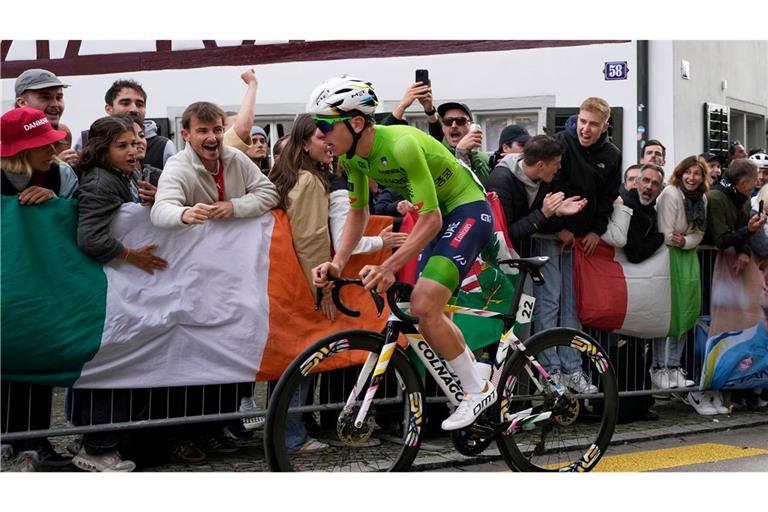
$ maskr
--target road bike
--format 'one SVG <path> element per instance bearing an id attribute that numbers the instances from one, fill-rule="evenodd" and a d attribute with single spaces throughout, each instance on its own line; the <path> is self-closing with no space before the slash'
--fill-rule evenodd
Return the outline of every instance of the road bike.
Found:
<path id="1" fill-rule="evenodd" d="M 430 373 L 447 398 L 449 407 L 456 407 L 464 395 L 460 381 L 446 362 L 418 332 L 418 319 L 407 313 L 412 286 L 395 282 L 385 296 L 391 312 L 383 332 L 348 330 L 320 339 L 298 356 L 282 375 L 270 399 L 264 433 L 264 451 L 271 471 L 407 471 L 413 464 L 424 438 L 426 399 L 418 362 Z M 504 462 L 515 471 L 591 471 L 605 453 L 616 426 L 618 397 L 616 378 L 605 350 L 587 333 L 567 328 L 546 329 L 521 342 L 513 332 L 516 321 L 532 317 L 535 299 L 522 292 L 527 275 L 538 285 L 544 284 L 540 268 L 548 262 L 546 256 L 501 261 L 519 274 L 511 310 L 515 315 L 447 305 L 444 312 L 500 319 L 505 324 L 491 367 L 490 379 L 497 388 L 497 400 L 470 426 L 450 433 L 453 444 L 464 455 L 478 455 L 495 440 Z M 580 351 L 584 373 L 599 388 L 597 393 L 577 394 L 555 380 L 538 361 L 543 350 L 570 347 Z M 312 435 L 328 447 L 312 452 L 286 448 L 287 428 L 298 421 L 305 422 Z M 360 316 L 341 301 L 340 291 L 347 285 L 362 285 L 361 279 L 330 278 L 334 284 L 331 296 L 341 314 Z M 384 297 L 370 292 L 380 314 L 384 309 Z M 343 375 L 343 384 L 331 385 L 331 375 Z M 330 388 L 335 388 L 335 398 L 331 398 Z"/>

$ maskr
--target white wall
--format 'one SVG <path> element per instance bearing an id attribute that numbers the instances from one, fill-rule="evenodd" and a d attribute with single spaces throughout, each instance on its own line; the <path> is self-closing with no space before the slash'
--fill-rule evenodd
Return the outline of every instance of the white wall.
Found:
<path id="1" fill-rule="evenodd" d="M 306 102 L 312 89 L 323 79 L 346 73 L 372 81 L 381 100 L 397 101 L 410 83 L 417 68 L 429 68 L 436 101 L 505 98 L 525 96 L 554 96 L 557 106 L 577 106 L 587 96 L 602 96 L 613 106 L 624 106 L 624 137 L 627 162 L 635 160 L 636 94 L 636 45 L 632 42 L 585 46 L 408 57 L 353 59 L 330 61 L 296 62 L 255 66 L 260 85 L 256 103 L 266 110 L 268 104 L 287 104 L 284 108 L 300 110 Z M 65 90 L 66 110 L 62 120 L 75 132 L 86 129 L 93 120 L 104 115 L 103 93 L 115 79 L 129 77 L 141 82 L 149 94 L 147 117 L 166 117 L 194 101 L 206 100 L 229 106 L 239 105 L 245 88 L 238 76 L 244 66 L 126 73 L 103 75 L 59 77 L 73 86 Z M 628 80 L 611 82 L 605 81 L 602 73 L 604 61 L 626 61 L 630 70 Z M 2 80 L 3 101 L 13 101 L 13 80 Z"/>
<path id="2" fill-rule="evenodd" d="M 649 67 L 648 71 L 649 75 L 648 122 L 647 140 L 654 139 L 661 141 L 667 149 L 666 154 L 665 176 L 668 178 L 678 160 L 675 143 L 674 111 L 673 41 L 649 41 L 648 49 Z"/>

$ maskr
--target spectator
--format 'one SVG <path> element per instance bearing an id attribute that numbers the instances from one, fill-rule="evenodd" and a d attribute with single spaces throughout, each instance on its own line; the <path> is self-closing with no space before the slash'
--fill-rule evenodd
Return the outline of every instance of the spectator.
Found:
<path id="1" fill-rule="evenodd" d="M 758 168 L 757 181 L 756 185 L 751 194 L 752 198 L 756 196 L 762 187 L 768 184 L 768 154 L 762 153 L 756 153 L 748 158 L 752 163 L 753 161 Z"/>
<path id="2" fill-rule="evenodd" d="M 637 187 L 624 193 L 622 197 L 624 205 L 633 210 L 633 214 L 630 222 L 626 245 L 624 249 L 628 261 L 632 263 L 639 263 L 652 256 L 664 242 L 664 235 L 658 229 L 655 203 L 664 185 L 664 173 L 662 168 L 655 164 L 643 164 Z"/>
<path id="3" fill-rule="evenodd" d="M 473 120 L 471 110 L 465 104 L 454 102 L 448 102 L 440 105 L 437 110 L 442 123 L 442 134 L 436 138 L 441 141 L 456 157 L 470 167 L 482 183 L 489 176 L 491 169 L 489 163 L 489 154 L 480 151 L 483 141 L 483 135 L 482 130 L 470 131 L 470 125 Z M 430 133 L 435 137 L 435 131 L 431 122 L 430 127 Z"/>
<path id="4" fill-rule="evenodd" d="M 581 327 L 577 314 L 573 286 L 573 264 L 572 245 L 580 242 L 587 257 L 592 254 L 601 236 L 607 229 L 621 180 L 621 152 L 608 139 L 607 134 L 611 108 L 605 100 L 598 98 L 588 98 L 581 104 L 579 114 L 568 119 L 565 132 L 558 134 L 557 139 L 564 148 L 560 171 L 555 177 L 551 190 L 564 192 L 565 198 L 576 196 L 587 200 L 586 206 L 578 213 L 562 219 L 563 226 L 556 234 L 556 240 L 539 239 L 535 247 L 535 253 L 550 257 L 549 264 L 541 268 L 548 286 L 533 288 L 537 299 L 534 317 L 534 328 L 536 332 L 558 325 L 558 313 L 562 313 L 560 325 L 577 328 Z M 597 388 L 589 383 L 581 368 L 581 354 L 575 349 L 564 347 L 543 351 L 541 360 L 547 370 L 568 387 L 578 392 L 593 392 Z"/>
<path id="5" fill-rule="evenodd" d="M 135 170 L 139 176 L 134 175 L 137 185 L 141 188 L 153 189 L 156 193 L 156 185 L 158 181 L 161 170 L 144 163 L 147 145 L 143 126 L 138 120 L 131 118 L 136 144 L 136 161 Z M 153 178 L 149 180 L 145 178 Z"/>
<path id="6" fill-rule="evenodd" d="M 725 250 L 732 247 L 738 255 L 734 268 L 735 273 L 739 273 L 749 263 L 751 252 L 749 245 L 749 237 L 764 226 L 766 221 L 765 212 L 749 217 L 749 196 L 757 179 L 757 168 L 753 161 L 741 159 L 733 162 L 730 167 L 726 170 L 725 177 L 707 193 L 708 206 L 707 213 L 707 228 L 704 239 L 709 243 L 714 244 L 720 250 Z"/>
<path id="7" fill-rule="evenodd" d="M 270 173 L 270 178 L 276 187 L 280 198 L 279 206 L 285 209 L 289 217 L 294 247 L 308 285 L 307 291 L 314 297 L 315 287 L 313 283 L 312 268 L 331 258 L 331 239 L 328 227 L 329 209 L 329 198 L 332 156 L 325 142 L 325 135 L 319 131 L 310 115 L 303 114 L 296 117 L 290 136 L 283 150 L 282 156 Z M 323 450 L 330 446 L 309 436 L 300 414 L 291 414 L 288 419 L 285 444 L 290 451 L 305 452 Z M 337 313 L 329 290 L 325 290 L 320 305 L 321 313 L 330 320 L 334 320 Z M 292 399 L 293 405 L 305 403 L 308 398 L 310 387 L 308 383 L 304 383 Z"/>
<path id="8" fill-rule="evenodd" d="M 150 217 L 155 226 L 167 228 L 180 228 L 187 224 L 202 224 L 211 219 L 218 221 L 227 219 L 260 216 L 277 206 L 279 197 L 274 186 L 245 154 L 224 144 L 225 113 L 218 106 L 208 102 L 197 102 L 187 107 L 182 116 L 182 136 L 186 142 L 185 149 L 170 159 L 160 178 L 155 202 Z M 206 453 L 227 453 L 237 450 L 231 438 L 243 439 L 252 434 L 243 430 L 251 430 L 263 423 L 247 417 L 243 422 L 214 422 L 209 425 L 200 425 L 199 445 Z M 203 392 L 206 396 L 211 388 L 218 388 L 218 399 L 223 403 L 234 403 L 240 412 L 250 412 L 256 405 L 252 397 L 253 389 L 252 382 L 243 382 L 220 388 L 213 386 L 204 387 Z"/>
<path id="9" fill-rule="evenodd" d="M 504 157 L 492 172 L 486 184 L 487 189 L 497 193 L 505 214 L 508 231 L 513 247 L 520 248 L 528 245 L 528 240 L 535 232 L 551 233 L 556 231 L 561 217 L 575 214 L 586 206 L 586 201 L 576 196 L 565 199 L 563 192 L 551 192 L 551 183 L 560 167 L 563 149 L 559 142 L 546 135 L 537 135 L 527 143 L 522 153 L 512 153 Z"/>
<path id="10" fill-rule="evenodd" d="M 43 111 L 54 129 L 68 131 L 59 127 L 65 107 L 63 89 L 71 86 L 63 83 L 52 72 L 42 69 L 31 69 L 23 72 L 16 80 L 14 85 L 16 98 L 15 103 L 15 108 L 22 107 L 31 108 Z M 76 151 L 69 148 L 57 151 L 57 158 L 62 162 L 72 167 L 76 167 L 79 162 L 79 156 Z M 71 133 L 69 139 L 71 143 Z"/>
<path id="11" fill-rule="evenodd" d="M 717 153 L 711 152 L 706 152 L 700 155 L 706 162 L 708 169 L 709 177 L 712 185 L 714 185 L 720 180 L 722 172 L 722 168 L 725 164 L 725 158 Z"/>
<path id="12" fill-rule="evenodd" d="M 405 118 L 405 112 L 417 99 L 422 106 L 428 123 L 437 125 L 438 121 L 437 112 L 433 105 L 431 83 L 425 84 L 418 82 L 410 85 L 406 90 L 402 99 L 389 116 L 382 121 L 381 125 L 408 124 Z"/>
<path id="13" fill-rule="evenodd" d="M 251 142 L 251 147 L 246 151 L 246 155 L 254 162 L 265 175 L 269 173 L 270 169 L 268 151 L 268 144 L 267 135 L 264 129 L 259 126 L 254 125 L 250 130 Z"/>
<path id="14" fill-rule="evenodd" d="M 514 124 L 505 127 L 500 134 L 498 147 L 497 151 L 492 154 L 490 158 L 489 164 L 492 170 L 507 154 L 518 154 L 523 152 L 523 147 L 531 138 L 530 134 L 523 126 Z"/>
<path id="15" fill-rule="evenodd" d="M 5 113 L 0 119 L 0 130 L 2 137 L 0 144 L 0 162 L 3 196 L 17 196 L 21 205 L 38 205 L 56 197 L 71 198 L 77 190 L 78 182 L 71 168 L 60 166 L 55 159 L 54 144 L 65 137 L 65 132 L 54 129 L 44 112 L 36 109 L 21 107 Z M 0 424 L 3 433 L 50 429 L 53 387 L 47 385 L 15 382 L 2 380 L 2 406 Z M 71 460 L 58 454 L 46 437 L 10 442 L 11 448 L 23 458 L 31 459 L 32 467 L 61 467 L 69 464 Z"/>
<path id="16" fill-rule="evenodd" d="M 639 163 L 642 164 L 652 163 L 663 168 L 666 162 L 665 160 L 666 156 L 666 149 L 660 141 L 651 138 L 645 145 L 643 149 L 643 153 Z"/>
<path id="17" fill-rule="evenodd" d="M 741 142 L 737 140 L 730 143 L 728 154 L 728 167 L 733 162 L 740 159 L 744 159 L 748 158 L 748 154 L 744 146 L 740 143 Z"/>
<path id="18" fill-rule="evenodd" d="M 122 114 L 126 113 L 132 115 L 143 124 L 147 143 L 147 154 L 145 163 L 159 169 L 163 169 L 165 164 L 169 157 L 176 153 L 176 148 L 172 141 L 157 134 L 157 125 L 153 120 L 145 120 L 147 95 L 142 86 L 134 80 L 116 80 L 105 93 L 105 110 L 108 115 Z M 87 142 L 88 131 L 83 131 L 75 145 L 75 149 L 81 151 Z"/>
<path id="19" fill-rule="evenodd" d="M 134 249 L 127 248 L 110 234 L 110 225 L 123 203 L 152 203 L 159 172 L 148 172 L 147 181 L 137 180 L 137 167 L 141 164 L 137 157 L 134 118 L 128 115 L 115 115 L 98 119 L 91 126 L 82 155 L 83 183 L 81 189 L 78 230 L 78 244 L 82 250 L 103 264 L 118 258 L 151 274 L 167 267 L 167 261 L 154 254 L 157 246 L 149 245 Z M 77 425 L 106 423 L 129 420 L 130 390 L 94 390 L 74 389 L 72 395 L 73 424 Z M 132 461 L 122 459 L 119 452 L 120 438 L 117 432 L 100 432 L 84 434 L 81 449 L 72 462 L 79 468 L 88 471 L 132 471 L 136 467 Z"/>
<path id="20" fill-rule="evenodd" d="M 707 201 L 706 194 L 710 186 L 708 169 L 703 158 L 694 155 L 684 159 L 676 166 L 669 180 L 669 186 L 662 191 L 657 200 L 658 227 L 667 245 L 684 250 L 695 250 L 702 241 L 706 227 L 706 213 Z M 681 365 L 682 354 L 687 336 L 683 335 L 679 337 L 668 337 L 664 340 L 654 340 L 652 345 L 653 353 L 653 366 L 650 371 L 651 381 L 654 388 L 663 389 L 692 386 L 694 382 L 686 378 L 686 374 Z M 719 404 L 722 408 L 722 398 L 718 395 Z"/>
<path id="21" fill-rule="evenodd" d="M 71 149 L 72 143 L 72 136 L 70 128 L 64 123 L 59 123 L 57 130 L 67 133 L 66 134 L 65 138 L 55 143 L 54 146 L 58 158 L 62 161 L 61 154 L 65 151 Z"/>
<path id="22" fill-rule="evenodd" d="M 623 192 L 636 188 L 636 184 L 638 176 L 640 175 L 640 170 L 643 164 L 633 164 L 626 169 L 623 176 L 623 181 L 621 185 L 619 190 L 620 194 Z"/>
<path id="23" fill-rule="evenodd" d="M 287 134 L 278 139 L 275 143 L 273 150 L 273 168 L 278 161 L 287 142 L 291 135 Z"/>
<path id="24" fill-rule="evenodd" d="M 152 222 L 159 227 L 178 228 L 188 224 L 201 224 L 210 219 L 218 220 L 262 215 L 277 205 L 279 197 L 274 186 L 245 155 L 223 144 L 225 114 L 218 106 L 207 102 L 197 102 L 186 108 L 182 117 L 182 136 L 187 143 L 185 149 L 170 160 L 159 181 L 157 196 L 151 214 Z"/>
<path id="25" fill-rule="evenodd" d="M 251 133 L 255 110 L 255 99 L 258 87 L 258 82 L 253 69 L 248 69 L 239 76 L 247 86 L 246 92 L 243 98 L 239 112 L 226 112 L 225 123 L 224 144 L 239 150 L 245 153 L 251 149 L 252 142 Z"/>
<path id="26" fill-rule="evenodd" d="M 149 173 L 149 182 L 137 181 L 135 173 L 138 162 L 132 117 L 126 116 L 102 117 L 94 122 L 89 131 L 88 141 L 82 155 L 83 180 L 80 191 L 78 234 L 78 244 L 83 251 L 101 263 L 106 263 L 118 258 L 137 267 L 150 274 L 167 267 L 167 262 L 154 254 L 157 246 L 149 245 L 134 249 L 127 248 L 110 234 L 110 224 L 122 205 L 129 202 L 151 204 L 154 200 L 159 172 Z"/>

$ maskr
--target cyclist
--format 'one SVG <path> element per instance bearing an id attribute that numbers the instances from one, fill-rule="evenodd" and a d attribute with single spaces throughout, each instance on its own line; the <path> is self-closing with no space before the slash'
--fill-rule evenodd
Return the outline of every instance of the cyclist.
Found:
<path id="1" fill-rule="evenodd" d="M 328 286 L 327 274 L 340 275 L 364 231 L 368 218 L 368 177 L 404 196 L 418 209 L 419 218 L 405 243 L 381 265 L 366 265 L 359 274 L 367 288 L 383 293 L 395 282 L 395 272 L 422 252 L 419 267 L 421 272 L 411 296 L 411 313 L 418 318 L 420 331 L 428 342 L 441 353 L 460 379 L 465 395 L 459 406 L 441 425 L 444 430 L 460 429 L 469 425 L 497 398 L 494 385 L 478 374 L 471 354 L 458 327 L 443 312 L 444 307 L 493 233 L 493 217 L 484 190 L 471 170 L 459 162 L 441 143 L 419 130 L 409 126 L 376 126 L 373 115 L 379 102 L 370 82 L 344 75 L 324 82 L 314 90 L 307 105 L 307 112 L 312 114 L 319 130 L 325 134 L 325 141 L 347 170 L 349 183 L 350 210 L 344 228 L 342 240 L 333 260 L 313 268 L 314 284 L 319 287 Z"/>

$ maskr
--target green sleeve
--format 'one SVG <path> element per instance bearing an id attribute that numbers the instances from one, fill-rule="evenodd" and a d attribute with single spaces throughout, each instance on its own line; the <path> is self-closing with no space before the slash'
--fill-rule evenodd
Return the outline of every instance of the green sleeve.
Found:
<path id="1" fill-rule="evenodd" d="M 366 175 L 357 169 L 354 169 L 352 165 L 346 165 L 349 188 L 350 208 L 368 208 L 369 193 L 368 180 Z"/>
<path id="2" fill-rule="evenodd" d="M 434 180 L 431 174 L 423 151 L 414 138 L 410 137 L 402 137 L 397 142 L 394 149 L 394 155 L 406 173 L 411 187 L 411 202 L 415 205 L 421 204 L 419 213 L 425 213 L 439 209 L 439 205 Z"/>

